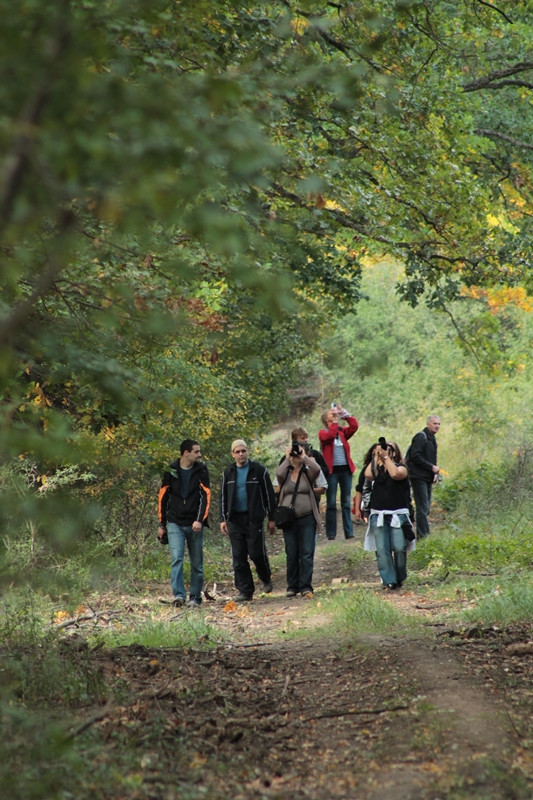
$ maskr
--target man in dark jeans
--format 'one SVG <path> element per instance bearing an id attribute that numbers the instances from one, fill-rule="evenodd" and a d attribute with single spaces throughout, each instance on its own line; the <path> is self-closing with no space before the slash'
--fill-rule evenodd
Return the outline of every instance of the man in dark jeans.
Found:
<path id="1" fill-rule="evenodd" d="M 418 540 L 430 534 L 429 519 L 430 509 L 433 485 L 438 481 L 439 471 L 437 464 L 437 442 L 435 437 L 440 428 L 440 418 L 435 415 L 430 415 L 427 420 L 426 427 L 414 436 L 409 449 L 408 468 L 408 473 L 414 499 L 416 515 L 416 533 Z"/>
<path id="2" fill-rule="evenodd" d="M 272 592 L 271 571 L 266 550 L 264 531 L 264 521 L 267 516 L 269 533 L 274 533 L 275 527 L 273 516 L 276 505 L 276 497 L 267 469 L 259 463 L 249 459 L 249 451 L 245 441 L 237 438 L 232 444 L 231 450 L 235 463 L 227 467 L 222 476 L 220 499 L 220 528 L 222 533 L 229 536 L 232 552 L 235 585 L 239 593 L 236 599 L 239 603 L 252 600 L 255 586 L 249 562 L 249 557 L 254 564 L 264 592 Z"/>

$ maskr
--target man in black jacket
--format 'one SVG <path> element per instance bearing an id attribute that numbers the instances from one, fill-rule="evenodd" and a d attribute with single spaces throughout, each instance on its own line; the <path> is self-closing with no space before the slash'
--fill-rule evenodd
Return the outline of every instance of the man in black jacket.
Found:
<path id="1" fill-rule="evenodd" d="M 433 484 L 438 481 L 439 469 L 437 465 L 437 442 L 435 436 L 440 428 L 440 418 L 435 415 L 430 415 L 427 420 L 426 427 L 414 436 L 409 449 L 408 468 L 408 473 L 414 499 L 416 514 L 416 534 L 418 539 L 424 538 L 430 532 L 428 516 L 430 511 Z"/>
<path id="2" fill-rule="evenodd" d="M 164 542 L 167 537 L 171 555 L 171 586 L 174 598 L 169 602 L 177 606 L 184 606 L 186 597 L 183 572 L 184 551 L 186 542 L 190 561 L 189 607 L 201 606 L 204 576 L 203 563 L 203 527 L 207 522 L 210 504 L 210 486 L 208 470 L 205 464 L 199 460 L 202 456 L 199 443 L 191 439 L 185 439 L 180 446 L 181 457 L 171 463 L 164 475 L 159 493 L 159 539 Z"/>
<path id="3" fill-rule="evenodd" d="M 220 528 L 222 533 L 229 536 L 232 552 L 235 585 L 239 593 L 236 599 L 239 603 L 252 600 L 255 586 L 248 558 L 254 563 L 258 575 L 263 584 L 263 592 L 272 592 L 271 571 L 267 554 L 264 533 L 264 521 L 267 516 L 269 533 L 274 533 L 275 527 L 273 516 L 276 500 L 271 480 L 265 467 L 258 462 L 250 460 L 248 455 L 249 451 L 245 441 L 237 438 L 232 444 L 231 450 L 235 463 L 227 467 L 222 476 L 220 499 Z"/>

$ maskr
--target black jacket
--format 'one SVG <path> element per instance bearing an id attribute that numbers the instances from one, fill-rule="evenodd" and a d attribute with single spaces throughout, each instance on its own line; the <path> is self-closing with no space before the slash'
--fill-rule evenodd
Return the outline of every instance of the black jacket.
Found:
<path id="1" fill-rule="evenodd" d="M 379 467 L 372 486 L 371 507 L 373 511 L 385 510 L 392 511 L 403 508 L 409 509 L 411 501 L 410 488 L 408 478 L 400 480 L 396 480 L 392 478 L 384 467 Z"/>
<path id="2" fill-rule="evenodd" d="M 207 525 L 211 494 L 208 470 L 204 462 L 196 462 L 191 468 L 191 472 L 187 498 L 182 498 L 180 492 L 180 473 L 179 469 L 180 461 L 178 459 L 171 463 L 168 470 L 164 473 L 161 487 L 159 493 L 158 511 L 160 524 L 166 526 L 167 522 L 190 526 L 195 520 Z"/>
<path id="3" fill-rule="evenodd" d="M 434 478 L 432 466 L 437 464 L 437 443 L 435 435 L 426 427 L 424 430 L 418 433 L 413 438 L 409 450 L 408 468 L 409 478 L 419 479 L 432 483 Z"/>
<path id="4" fill-rule="evenodd" d="M 250 522 L 260 522 L 267 516 L 271 521 L 276 505 L 276 498 L 270 477 L 266 468 L 258 462 L 248 460 L 249 468 L 246 485 L 248 505 L 248 518 Z M 220 494 L 220 520 L 227 522 L 232 513 L 234 500 L 236 481 L 236 464 L 232 463 L 223 473 Z"/>

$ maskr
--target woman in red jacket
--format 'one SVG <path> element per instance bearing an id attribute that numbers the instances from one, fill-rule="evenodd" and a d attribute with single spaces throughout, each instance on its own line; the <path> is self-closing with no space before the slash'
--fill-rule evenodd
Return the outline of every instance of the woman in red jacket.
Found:
<path id="1" fill-rule="evenodd" d="M 355 467 L 350 455 L 350 447 L 347 440 L 359 429 L 357 419 L 349 414 L 340 403 L 335 403 L 321 416 L 324 427 L 318 434 L 323 456 L 329 468 L 327 496 L 326 519 L 326 537 L 331 540 L 336 539 L 337 519 L 337 513 L 336 500 L 338 487 L 340 487 L 342 519 L 345 538 L 354 538 L 351 516 L 350 502 L 352 486 L 352 479 Z"/>

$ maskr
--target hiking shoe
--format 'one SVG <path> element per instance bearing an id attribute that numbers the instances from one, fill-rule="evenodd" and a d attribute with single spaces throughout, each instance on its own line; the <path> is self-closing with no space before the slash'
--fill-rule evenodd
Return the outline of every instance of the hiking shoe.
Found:
<path id="1" fill-rule="evenodd" d="M 311 591 L 305 591 L 307 592 L 302 592 L 302 597 L 305 599 L 312 599 L 313 597 L 313 592 Z"/>
<path id="2" fill-rule="evenodd" d="M 189 600 L 188 605 L 189 608 L 196 608 L 201 607 L 201 603 L 198 599 L 193 598 Z"/>
<path id="3" fill-rule="evenodd" d="M 246 594 L 242 592 L 240 592 L 235 599 L 235 602 L 248 602 L 252 600 L 253 599 L 253 595 Z"/>
<path id="4" fill-rule="evenodd" d="M 264 593 L 271 593 L 273 589 L 273 586 L 272 581 L 269 581 L 264 583 L 262 588 Z"/>
<path id="5" fill-rule="evenodd" d="M 289 598 L 295 597 L 297 594 L 298 593 L 294 590 L 290 589 L 286 591 L 286 597 Z"/>
<path id="6" fill-rule="evenodd" d="M 387 584 L 387 589 L 391 591 L 396 590 L 398 587 L 399 586 L 395 583 L 391 583 Z"/>
<path id="7" fill-rule="evenodd" d="M 181 597 L 172 597 L 174 598 L 167 599 L 163 598 L 159 598 L 159 602 L 163 604 L 172 605 L 176 607 L 181 607 L 185 605 L 185 599 Z"/>

